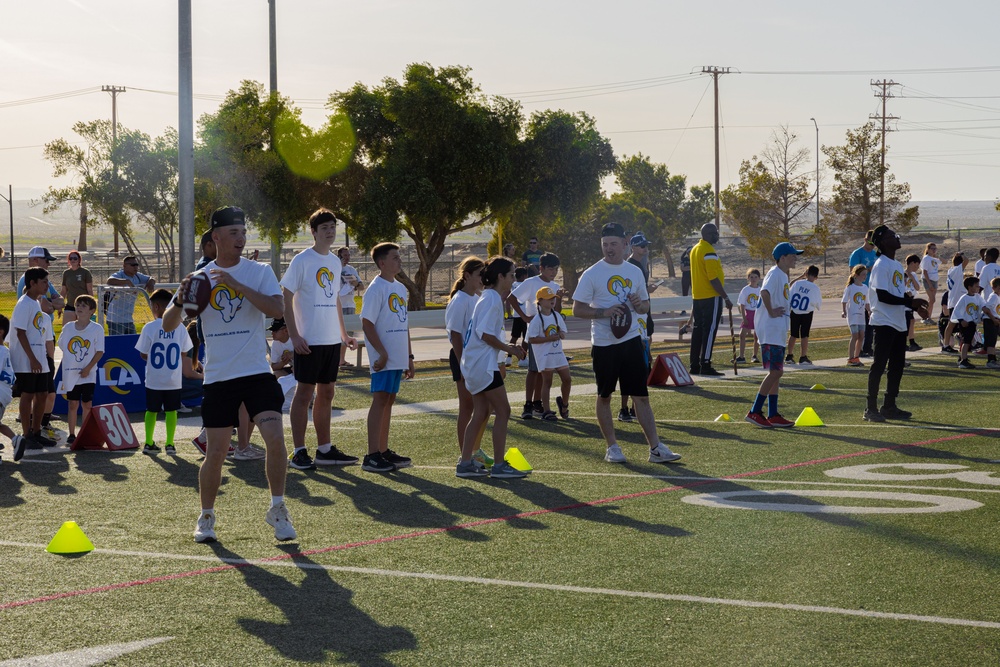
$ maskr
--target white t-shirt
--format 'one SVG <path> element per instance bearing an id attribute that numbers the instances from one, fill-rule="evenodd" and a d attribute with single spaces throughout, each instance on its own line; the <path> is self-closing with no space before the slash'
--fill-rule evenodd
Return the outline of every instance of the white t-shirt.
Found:
<path id="1" fill-rule="evenodd" d="M 205 385 L 228 380 L 271 372 L 267 357 L 264 314 L 240 293 L 220 285 L 215 285 L 212 291 L 209 306 L 200 314 L 205 342 Z M 217 268 L 233 275 L 236 281 L 268 297 L 281 294 L 281 288 L 270 266 L 241 257 L 237 265 L 230 268 L 218 267 L 214 260 L 203 269 L 207 272 Z"/>
<path id="2" fill-rule="evenodd" d="M 270 348 L 270 354 L 269 358 L 271 363 L 278 363 L 285 351 L 291 352 L 294 358 L 294 347 L 290 339 L 284 342 L 272 340 Z M 291 365 L 291 359 L 288 364 Z"/>
<path id="3" fill-rule="evenodd" d="M 962 295 L 967 293 L 963 285 L 964 279 L 964 267 L 960 264 L 947 271 L 947 281 L 949 293 L 948 300 L 948 308 L 953 311 Z"/>
<path id="4" fill-rule="evenodd" d="M 363 298 L 361 318 L 372 323 L 388 357 L 384 370 L 406 370 L 409 366 L 409 341 L 407 307 L 407 289 L 399 282 L 394 280 L 390 282 L 378 275 L 369 285 Z M 373 365 L 379 357 L 373 346 L 368 345 L 369 357 Z"/>
<path id="5" fill-rule="evenodd" d="M 893 305 L 880 302 L 877 295 L 877 289 L 882 289 L 892 295 L 902 298 L 905 294 L 905 281 L 904 276 L 905 270 L 901 263 L 884 255 L 879 255 L 871 271 L 871 275 L 868 298 L 871 310 L 870 326 L 889 326 L 899 331 L 906 331 L 907 327 L 905 317 L 906 308 L 903 304 Z"/>
<path id="6" fill-rule="evenodd" d="M 539 371 L 562 368 L 568 366 L 561 339 L 554 341 L 531 345 L 536 362 L 536 366 Z M 527 326 L 527 337 L 529 341 L 534 337 L 549 335 L 558 331 L 567 332 L 565 321 L 560 314 L 554 311 L 548 317 L 538 313 Z"/>
<path id="7" fill-rule="evenodd" d="M 625 303 L 631 309 L 629 294 L 636 293 L 644 302 L 649 299 L 644 277 L 641 269 L 627 262 L 616 265 L 609 264 L 603 259 L 587 269 L 581 276 L 573 296 L 573 301 L 579 301 L 597 309 L 606 309 Z M 611 333 L 610 316 L 591 320 L 591 341 L 593 346 L 609 346 L 627 341 L 640 335 L 638 329 L 639 316 L 633 311 L 631 328 L 620 340 Z"/>
<path id="8" fill-rule="evenodd" d="M 990 284 L 993 278 L 1000 276 L 1000 264 L 995 263 L 985 264 L 979 274 L 979 285 L 986 294 L 992 292 L 992 287 Z"/>
<path id="9" fill-rule="evenodd" d="M 983 309 L 992 313 L 995 317 L 1000 318 L 1000 295 L 990 292 L 987 298 L 985 299 Z M 984 311 L 983 316 L 984 321 L 990 316 Z"/>
<path id="10" fill-rule="evenodd" d="M 929 280 L 936 282 L 939 278 L 939 273 L 940 259 L 929 255 L 924 255 L 921 260 L 919 268 L 922 272 L 926 271 Z"/>
<path id="11" fill-rule="evenodd" d="M 906 271 L 904 275 L 905 287 L 905 292 L 912 297 L 916 297 L 919 292 L 920 284 L 917 274 L 913 271 Z M 913 308 L 907 308 L 905 312 L 912 312 Z"/>
<path id="12" fill-rule="evenodd" d="M 790 286 L 789 297 L 789 302 L 792 312 L 802 315 L 817 311 L 821 309 L 822 301 L 822 297 L 820 289 L 818 285 L 805 279 L 797 281 Z"/>
<path id="13" fill-rule="evenodd" d="M 51 333 L 52 321 L 42 313 L 38 300 L 30 298 L 25 294 L 18 299 L 10 319 L 11 326 L 7 339 L 10 349 L 11 364 L 16 373 L 31 373 L 31 363 L 26 350 L 22 349 L 17 333 L 17 329 L 25 330 L 28 342 L 35 359 L 41 364 L 42 372 L 48 372 L 49 368 L 46 355 L 45 342 L 51 339 Z"/>
<path id="14" fill-rule="evenodd" d="M 768 293 L 772 309 L 785 308 L 784 315 L 777 317 L 770 317 L 761 295 L 761 305 L 755 315 L 755 328 L 758 340 L 762 344 L 786 347 L 790 324 L 789 286 L 788 275 L 775 264 L 766 274 L 759 290 Z"/>
<path id="15" fill-rule="evenodd" d="M 449 301 L 446 309 L 445 316 L 446 332 L 450 338 L 450 332 L 457 332 L 464 338 L 476 304 L 479 298 L 477 295 L 470 295 L 460 289 Z"/>
<path id="16" fill-rule="evenodd" d="M 978 276 L 982 273 L 983 268 L 986 264 L 985 260 L 981 258 L 981 259 L 977 260 L 974 266 L 974 273 Z"/>
<path id="17" fill-rule="evenodd" d="M 293 293 L 292 310 L 299 335 L 303 337 L 309 345 L 336 345 L 343 341 L 343 333 L 340 326 L 338 301 L 341 288 L 341 262 L 333 252 L 322 255 L 310 247 L 294 256 L 280 282 L 280 286 Z"/>
<path id="18" fill-rule="evenodd" d="M 742 305 L 746 311 L 755 311 L 762 306 L 760 295 L 760 287 L 754 287 L 748 284 L 741 291 L 737 301 L 737 305 Z"/>
<path id="19" fill-rule="evenodd" d="M 10 361 L 10 353 L 7 347 L 0 344 L 0 407 L 5 408 L 12 400 L 12 396 L 13 386 L 15 382 L 15 373 Z"/>
<path id="20" fill-rule="evenodd" d="M 950 321 L 956 323 L 961 322 L 970 322 L 977 323 L 981 322 L 983 317 L 982 310 L 986 303 L 979 294 L 973 295 L 966 293 L 959 300 L 951 316 Z"/>
<path id="21" fill-rule="evenodd" d="M 502 341 L 504 337 L 503 322 L 503 304 L 499 293 L 494 289 L 484 289 L 476 303 L 464 339 L 463 355 L 460 361 L 460 367 L 463 379 L 469 392 L 474 394 L 482 391 L 493 382 L 494 374 L 498 369 L 498 350 L 487 344 L 482 338 L 484 334 L 490 334 Z"/>
<path id="22" fill-rule="evenodd" d="M 512 293 L 518 301 L 522 305 L 522 309 L 527 316 L 533 318 L 538 311 L 536 294 L 538 290 L 544 287 L 549 287 L 555 292 L 559 291 L 560 285 L 554 281 L 545 282 L 540 276 L 533 276 L 518 284 L 517 287 L 512 289 Z"/>
<path id="23" fill-rule="evenodd" d="M 847 319 L 849 325 L 865 325 L 865 312 L 868 287 L 864 285 L 857 285 L 853 283 L 846 287 L 844 291 L 841 303 L 847 303 Z"/>
<path id="24" fill-rule="evenodd" d="M 352 277 L 360 284 L 360 276 L 358 271 L 350 264 L 341 266 L 341 283 L 340 294 L 343 307 L 354 307 L 353 295 L 357 287 L 351 283 L 347 278 Z"/>
<path id="25" fill-rule="evenodd" d="M 105 336 L 103 327 L 94 322 L 88 322 L 86 326 L 81 330 L 77 328 L 75 323 L 69 323 L 63 328 L 59 338 L 58 345 L 62 352 L 62 386 L 64 390 L 68 391 L 81 384 L 97 384 L 97 363 L 86 376 L 81 376 L 80 372 L 94 357 L 98 352 L 103 353 L 105 349 Z"/>
<path id="26" fill-rule="evenodd" d="M 145 385 L 148 389 L 161 390 L 177 390 L 182 388 L 183 375 L 182 356 L 192 348 L 190 337 L 185 328 L 179 325 L 173 330 L 168 332 L 163 330 L 162 319 L 157 318 L 144 326 L 135 347 L 141 354 L 146 355 L 146 368 Z"/>

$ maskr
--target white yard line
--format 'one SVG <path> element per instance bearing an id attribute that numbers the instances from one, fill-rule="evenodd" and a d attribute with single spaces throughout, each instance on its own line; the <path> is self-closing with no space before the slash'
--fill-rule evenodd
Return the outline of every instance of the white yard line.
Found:
<path id="1" fill-rule="evenodd" d="M 171 553 L 105 549 L 96 549 L 91 553 L 122 557 L 136 557 L 162 560 L 167 559 L 266 567 L 286 567 L 348 573 L 382 577 L 402 578 L 539 590 L 587 595 L 610 596 L 738 607 L 827 614 L 843 616 L 961 626 L 1000 630 L 1000 622 L 939 616 L 875 611 L 869 610 L 739 599 L 577 586 L 422 572 L 415 572 L 287 561 L 235 559 Z M 0 541 L 0 546 L 11 546 L 44 549 L 46 545 Z"/>

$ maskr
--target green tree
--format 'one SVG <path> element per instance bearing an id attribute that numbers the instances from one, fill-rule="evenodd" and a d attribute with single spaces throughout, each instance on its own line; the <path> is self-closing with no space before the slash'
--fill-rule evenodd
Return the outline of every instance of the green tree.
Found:
<path id="1" fill-rule="evenodd" d="M 449 236 L 494 221 L 501 211 L 509 209 L 515 200 L 515 152 L 523 118 L 518 103 L 499 97 L 487 98 L 472 80 L 468 68 L 455 66 L 436 68 L 424 63 L 408 65 L 401 82 L 388 77 L 374 89 L 360 83 L 347 91 L 331 95 L 330 107 L 348 116 L 358 141 L 352 166 L 343 175 L 352 231 L 361 247 L 370 247 L 381 241 L 398 239 L 403 233 L 413 241 L 420 265 L 414 275 L 400 274 L 399 279 L 407 286 L 414 311 L 424 305 L 427 279 Z"/>
<path id="2" fill-rule="evenodd" d="M 671 248 L 684 238 L 707 222 L 714 220 L 714 195 L 711 185 L 693 186 L 688 192 L 686 175 L 671 175 L 666 165 L 652 162 L 650 158 L 640 153 L 621 160 L 615 170 L 615 175 L 624 197 L 629 199 L 637 209 L 645 209 L 652 213 L 653 219 L 641 228 L 654 247 L 661 248 L 671 277 L 675 275 Z M 634 231 L 640 228 L 631 226 Z"/>
<path id="3" fill-rule="evenodd" d="M 919 212 L 918 207 L 905 207 L 910 199 L 910 189 L 907 183 L 897 184 L 886 163 L 884 171 L 881 165 L 880 136 L 873 123 L 867 123 L 856 130 L 847 130 L 846 143 L 841 146 L 824 146 L 822 150 L 827 156 L 827 163 L 836 174 L 831 205 L 833 211 L 832 224 L 843 231 L 863 233 L 879 224 L 883 199 L 880 195 L 883 173 L 885 182 L 884 199 L 884 219 L 900 231 L 907 231 L 917 225 Z"/>

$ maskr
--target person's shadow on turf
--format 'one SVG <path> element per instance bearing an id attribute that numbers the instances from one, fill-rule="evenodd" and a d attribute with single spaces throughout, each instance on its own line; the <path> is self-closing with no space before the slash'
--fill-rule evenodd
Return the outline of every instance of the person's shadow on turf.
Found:
<path id="1" fill-rule="evenodd" d="M 236 621 L 245 631 L 261 639 L 287 659 L 308 663 L 325 663 L 332 660 L 329 653 L 334 653 L 338 661 L 369 667 L 388 667 L 392 664 L 384 654 L 417 649 L 417 640 L 411 631 L 401 626 L 384 626 L 352 603 L 353 591 L 335 582 L 329 572 L 304 555 L 296 555 L 291 560 L 299 566 L 299 571 L 283 566 L 275 567 L 273 572 L 268 566 L 248 565 L 237 567 L 247 584 L 285 616 L 284 623 L 256 618 L 240 618 Z M 219 558 L 241 558 L 218 543 L 211 546 Z M 297 584 L 284 575 L 300 580 Z M 285 546 L 287 551 L 298 548 Z"/>

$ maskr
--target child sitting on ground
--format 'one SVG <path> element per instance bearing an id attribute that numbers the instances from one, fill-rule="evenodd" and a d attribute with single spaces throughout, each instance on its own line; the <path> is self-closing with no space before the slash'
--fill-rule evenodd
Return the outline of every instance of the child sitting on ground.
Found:
<path id="1" fill-rule="evenodd" d="M 759 346 L 755 331 L 755 312 L 760 306 L 760 294 L 759 285 L 761 277 L 760 271 L 754 267 L 747 271 L 746 278 L 748 284 L 742 288 L 737 301 L 740 311 L 741 320 L 740 333 L 740 350 L 739 355 L 736 359 L 737 363 L 746 363 L 745 349 L 748 336 L 753 339 L 753 353 L 751 361 L 755 364 L 759 362 L 758 354 Z"/>
<path id="2" fill-rule="evenodd" d="M 536 292 L 537 314 L 528 325 L 527 335 L 541 378 L 541 400 L 543 408 L 542 420 L 555 421 L 557 416 L 550 408 L 550 395 L 554 373 L 558 372 L 561 380 L 561 396 L 555 399 L 560 415 L 564 420 L 569 418 L 569 398 L 571 387 L 571 377 L 567 360 L 563 350 L 562 343 L 566 336 L 566 324 L 560 313 L 554 310 L 557 294 L 551 287 L 542 287 Z"/>
<path id="3" fill-rule="evenodd" d="M 68 433 L 67 444 L 74 444 L 76 437 L 77 413 L 82 402 L 82 421 L 85 421 L 91 409 L 97 380 L 96 367 L 105 350 L 105 336 L 103 327 L 90 319 L 97 310 L 97 301 L 90 295 L 84 294 L 77 297 L 74 303 L 76 320 L 65 325 L 60 335 L 58 344 L 62 352 L 62 387 L 66 394 L 68 405 L 67 421 L 68 425 Z"/>
<path id="4" fill-rule="evenodd" d="M 956 325 L 956 329 L 961 342 L 958 365 L 958 369 L 972 369 L 976 367 L 968 360 L 968 355 L 973 343 L 976 332 L 976 326 L 983 318 L 985 302 L 979 292 L 979 278 L 970 275 L 965 277 L 963 284 L 966 292 L 958 301 L 954 309 L 952 309 L 951 322 Z"/>
<path id="5" fill-rule="evenodd" d="M 864 340 L 866 324 L 866 312 L 870 312 L 867 300 L 868 287 L 863 284 L 867 274 L 867 268 L 862 264 L 857 264 L 853 268 L 842 297 L 842 317 L 847 319 L 851 335 L 849 346 L 848 366 L 863 367 L 860 357 Z"/>

